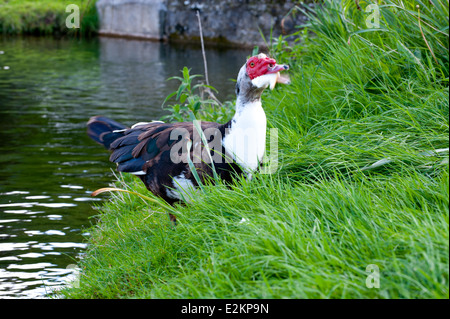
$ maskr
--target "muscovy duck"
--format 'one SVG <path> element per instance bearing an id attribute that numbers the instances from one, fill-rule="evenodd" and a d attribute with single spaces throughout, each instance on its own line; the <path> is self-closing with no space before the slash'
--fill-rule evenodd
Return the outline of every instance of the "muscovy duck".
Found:
<path id="1" fill-rule="evenodd" d="M 229 181 L 235 173 L 244 173 L 249 175 L 260 166 L 265 151 L 266 135 L 266 116 L 261 103 L 262 92 L 269 86 L 272 90 L 276 83 L 289 83 L 288 78 L 280 76 L 280 71 L 288 70 L 290 66 L 277 64 L 275 60 L 261 53 L 248 59 L 239 72 L 236 85 L 236 111 L 234 117 L 226 124 L 207 122 L 199 123 L 207 141 L 210 154 L 203 144 L 198 131 L 192 122 L 166 123 L 155 121 L 148 123 L 138 123 L 129 128 L 104 116 L 94 116 L 87 123 L 87 133 L 95 141 L 111 151 L 110 161 L 117 163 L 117 170 L 134 174 L 142 180 L 149 191 L 162 198 L 170 204 L 182 200 L 188 200 L 189 196 L 198 185 L 189 165 L 193 164 L 201 181 L 214 173 L 210 163 L 212 159 L 218 177 Z M 187 151 L 188 140 L 193 142 L 192 149 Z M 190 164 L 187 159 L 187 153 L 191 159 Z M 175 222 L 175 217 L 171 215 L 171 220 Z"/>

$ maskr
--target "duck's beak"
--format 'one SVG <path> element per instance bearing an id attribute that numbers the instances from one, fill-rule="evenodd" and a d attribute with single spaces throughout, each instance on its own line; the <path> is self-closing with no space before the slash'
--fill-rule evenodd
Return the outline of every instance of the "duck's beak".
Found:
<path id="1" fill-rule="evenodd" d="M 291 83 L 288 75 L 281 75 L 280 72 L 289 69 L 289 66 L 287 65 L 282 65 L 276 64 L 272 67 L 268 67 L 268 74 L 276 74 L 276 80 L 271 83 L 270 88 L 271 89 L 273 89 L 275 87 L 276 83 L 286 84 L 290 84 Z"/>
<path id="2" fill-rule="evenodd" d="M 287 65 L 283 65 L 275 64 L 274 66 L 270 67 L 269 65 L 268 70 L 267 74 L 268 73 L 277 73 L 284 70 L 288 70 L 289 68 L 289 66 Z"/>

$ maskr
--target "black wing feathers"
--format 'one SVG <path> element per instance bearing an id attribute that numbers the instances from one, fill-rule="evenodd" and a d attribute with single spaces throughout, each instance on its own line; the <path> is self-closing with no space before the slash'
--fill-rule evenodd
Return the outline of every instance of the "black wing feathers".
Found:
<path id="1" fill-rule="evenodd" d="M 161 197 L 169 203 L 174 203 L 179 199 L 170 192 L 174 187 L 173 177 L 181 176 L 197 185 L 189 166 L 186 162 L 182 161 L 175 163 L 171 157 L 171 149 L 174 144 L 188 138 L 194 140 L 197 135 L 192 123 L 179 123 L 169 124 L 156 122 L 139 125 L 131 129 L 126 129 L 123 125 L 104 117 L 92 117 L 88 123 L 88 133 L 90 137 L 107 148 L 112 152 L 110 160 L 118 164 L 117 171 L 133 173 L 139 176 L 146 186 L 148 190 Z M 231 181 L 233 174 L 241 172 L 240 167 L 230 161 L 223 161 L 214 163 L 218 175 L 225 181 Z M 212 176 L 212 167 L 204 162 L 194 164 L 201 179 Z M 225 125 L 208 122 L 202 122 L 202 131 L 211 128 L 218 128 L 223 137 L 230 122 Z M 227 155 L 223 145 L 217 151 Z M 180 129 L 179 134 L 173 134 L 175 129 Z M 208 137 L 208 143 L 212 142 L 213 136 Z M 191 160 L 194 155 L 191 151 Z M 171 140 L 171 134 L 175 139 Z M 180 147 L 179 152 L 183 150 Z"/>
<path id="2" fill-rule="evenodd" d="M 165 170 L 164 174 L 168 174 L 168 170 L 173 170 L 173 174 L 186 169 L 184 164 L 177 168 L 170 160 L 170 150 L 173 144 L 180 141 L 182 135 L 175 134 L 176 139 L 172 140 L 171 135 L 174 129 L 183 129 L 179 132 L 186 132 L 189 137 L 193 139 L 194 128 L 192 123 L 188 122 L 170 124 L 157 122 L 139 125 L 131 129 L 127 129 L 122 125 L 105 117 L 98 116 L 90 119 L 88 123 L 88 134 L 95 140 L 111 150 L 110 161 L 118 164 L 118 170 L 124 172 L 140 172 L 151 173 L 151 170 L 157 170 L 156 174 L 163 173 L 158 171 Z M 213 127 L 220 129 L 223 135 L 224 126 L 217 123 L 206 122 L 202 122 L 202 130 Z"/>

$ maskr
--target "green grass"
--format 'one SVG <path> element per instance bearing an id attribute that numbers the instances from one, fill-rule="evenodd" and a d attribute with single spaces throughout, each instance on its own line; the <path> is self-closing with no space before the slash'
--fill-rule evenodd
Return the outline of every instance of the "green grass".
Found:
<path id="1" fill-rule="evenodd" d="M 37 35 L 60 34 L 79 32 L 86 34 L 94 34 L 98 29 L 98 18 L 95 6 L 96 0 L 73 0 L 69 1 L 63 0 L 0 0 L 0 33 L 7 34 L 32 34 Z M 66 12 L 66 7 L 70 4 L 75 4 L 79 6 L 80 10 L 80 29 L 67 29 L 66 24 L 66 19 L 71 12 Z"/>
<path id="2" fill-rule="evenodd" d="M 406 8 L 399 7 L 397 2 L 386 1 L 382 11 L 382 31 L 364 32 L 364 13 L 351 6 L 355 1 L 326 1 L 326 5 L 313 12 L 310 23 L 292 37 L 299 40 L 289 46 L 284 39 L 269 39 L 272 54 L 282 63 L 289 62 L 292 84 L 263 94 L 263 103 L 270 127 L 279 129 L 278 171 L 274 174 L 256 174 L 252 182 L 238 177 L 233 185 L 206 185 L 190 205 L 178 205 L 178 225 L 174 228 L 163 209 L 145 202 L 139 197 L 124 193 L 112 193 L 109 201 L 102 205 L 90 238 L 87 253 L 79 264 L 81 269 L 80 288 L 67 288 L 60 293 L 70 298 L 449 298 L 449 180 L 448 151 L 428 152 L 449 147 L 448 28 L 448 2 L 433 1 L 422 4 L 421 15 L 429 25 L 420 30 L 414 5 L 406 1 Z M 129 175 L 122 175 L 117 182 L 118 187 L 148 194 L 141 182 Z M 380 288 L 366 288 L 366 266 L 376 264 L 380 270 Z M 384 158 L 384 165 L 370 166 Z"/>

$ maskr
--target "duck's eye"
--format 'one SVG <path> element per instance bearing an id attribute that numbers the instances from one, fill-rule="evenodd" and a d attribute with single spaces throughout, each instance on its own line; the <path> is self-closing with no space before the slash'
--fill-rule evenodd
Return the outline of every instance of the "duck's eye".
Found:
<path id="1" fill-rule="evenodd" d="M 273 63 L 269 64 L 269 68 L 273 68 L 275 66 L 272 64 Z"/>
<path id="2" fill-rule="evenodd" d="M 250 67 L 254 67 L 255 65 L 254 61 L 253 63 L 252 61 L 250 64 Z"/>

